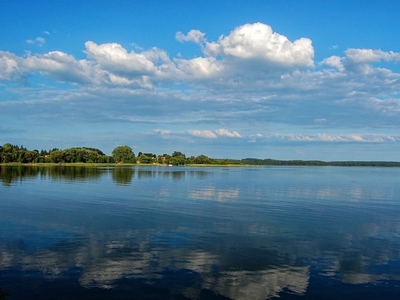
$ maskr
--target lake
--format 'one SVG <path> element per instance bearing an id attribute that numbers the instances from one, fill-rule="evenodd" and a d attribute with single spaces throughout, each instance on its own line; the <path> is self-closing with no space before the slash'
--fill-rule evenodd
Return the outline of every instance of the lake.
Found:
<path id="1" fill-rule="evenodd" d="M 0 166 L 0 287 L 1 299 L 264 299 L 400 299 L 400 168 L 304 167 L 139 167 L 78 167 L 66 166 L 44 167 L 12 167 Z"/>

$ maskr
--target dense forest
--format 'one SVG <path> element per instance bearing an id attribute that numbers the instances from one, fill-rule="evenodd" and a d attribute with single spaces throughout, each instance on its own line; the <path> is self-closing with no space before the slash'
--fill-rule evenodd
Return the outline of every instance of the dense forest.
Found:
<path id="1" fill-rule="evenodd" d="M 315 160 L 281 160 L 269 159 L 247 158 L 238 160 L 225 158 L 221 159 L 211 158 L 205 155 L 193 156 L 187 157 L 183 152 L 175 151 L 171 154 L 165 154 L 159 155 L 152 153 L 145 153 L 139 152 L 136 156 L 130 146 L 117 146 L 112 152 L 111 156 L 106 155 L 100 149 L 85 147 L 78 147 L 63 149 L 56 148 L 49 150 L 29 150 L 22 146 L 18 146 L 7 143 L 0 147 L 0 163 L 16 163 L 25 164 L 48 163 L 62 164 L 67 163 L 93 163 L 116 164 L 154 164 L 177 165 L 252 165 L 275 166 L 372 166 L 395 167 L 400 167 L 400 162 L 382 161 L 336 161 L 330 162 Z"/>

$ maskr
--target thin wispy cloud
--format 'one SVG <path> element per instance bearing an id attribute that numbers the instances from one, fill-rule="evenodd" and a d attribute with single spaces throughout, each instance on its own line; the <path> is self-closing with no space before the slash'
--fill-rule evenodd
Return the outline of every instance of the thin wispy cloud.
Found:
<path id="1" fill-rule="evenodd" d="M 400 141 L 400 135 L 394 135 L 372 134 L 344 134 L 340 135 L 330 134 L 317 134 L 313 135 L 297 134 L 274 134 L 272 135 L 267 135 L 266 138 L 269 139 L 279 139 L 288 141 L 301 142 L 313 142 L 350 143 L 375 143 L 396 142 Z"/>
<path id="2" fill-rule="evenodd" d="M 213 131 L 207 130 L 189 130 L 188 133 L 193 136 L 205 138 L 217 138 L 217 134 Z"/>
<path id="3" fill-rule="evenodd" d="M 171 130 L 160 129 L 157 129 L 153 130 L 154 133 L 162 135 L 169 135 L 171 134 Z"/>
<path id="4" fill-rule="evenodd" d="M 44 37 L 37 37 L 34 39 L 30 39 L 26 40 L 26 43 L 32 45 L 36 45 L 41 47 L 42 46 L 45 44 L 46 40 Z"/>

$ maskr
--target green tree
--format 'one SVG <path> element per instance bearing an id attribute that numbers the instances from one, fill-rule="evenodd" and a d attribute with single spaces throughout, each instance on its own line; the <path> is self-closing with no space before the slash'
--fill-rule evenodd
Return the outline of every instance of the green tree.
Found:
<path id="1" fill-rule="evenodd" d="M 39 155 L 38 151 L 36 150 L 31 151 L 27 150 L 26 152 L 25 150 L 25 157 L 24 162 L 26 163 L 30 163 L 37 162 Z"/>
<path id="2" fill-rule="evenodd" d="M 152 154 L 148 155 L 148 153 L 145 153 L 141 154 L 138 158 L 139 162 L 145 164 L 149 164 L 156 160 L 153 158 Z"/>
<path id="3" fill-rule="evenodd" d="M 11 143 L 7 143 L 3 145 L 3 148 L 1 158 L 1 162 L 5 163 L 10 162 L 16 162 L 18 159 L 20 153 L 19 152 L 19 147 L 15 145 L 9 144 Z"/>
<path id="4" fill-rule="evenodd" d="M 196 164 L 210 164 L 211 162 L 211 161 L 207 156 L 203 155 L 200 155 L 196 157 L 194 161 L 195 161 Z"/>
<path id="5" fill-rule="evenodd" d="M 186 164 L 194 164 L 195 162 L 195 157 L 193 156 L 189 156 L 191 157 L 187 157 L 186 160 Z"/>
<path id="6" fill-rule="evenodd" d="M 184 165 L 186 161 L 186 156 L 182 152 L 174 151 L 171 156 L 169 163 L 173 165 Z"/>
<path id="7" fill-rule="evenodd" d="M 52 152 L 51 150 L 50 157 L 50 161 L 54 163 L 62 163 L 64 162 L 63 158 L 63 154 L 64 154 L 62 150 L 53 150 Z"/>
<path id="8" fill-rule="evenodd" d="M 112 156 L 115 162 L 118 163 L 135 163 L 135 156 L 133 152 L 131 147 L 127 146 L 117 146 L 112 152 Z"/>

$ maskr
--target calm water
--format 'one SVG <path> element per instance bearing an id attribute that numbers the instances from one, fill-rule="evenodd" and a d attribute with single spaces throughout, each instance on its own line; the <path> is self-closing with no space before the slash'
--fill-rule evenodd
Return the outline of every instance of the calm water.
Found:
<path id="1" fill-rule="evenodd" d="M 244 168 L 135 167 L 131 168 L 92 168 L 59 166 L 50 168 L 26 167 L 0 167 L 0 290 L 8 292 L 7 300 L 20 299 L 275 299 L 400 299 L 400 168 L 284 167 Z"/>

